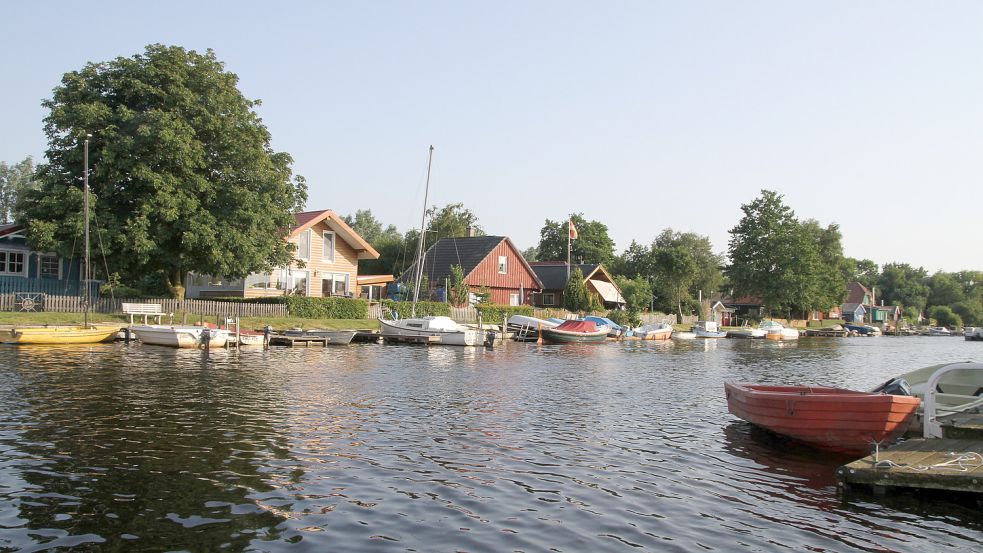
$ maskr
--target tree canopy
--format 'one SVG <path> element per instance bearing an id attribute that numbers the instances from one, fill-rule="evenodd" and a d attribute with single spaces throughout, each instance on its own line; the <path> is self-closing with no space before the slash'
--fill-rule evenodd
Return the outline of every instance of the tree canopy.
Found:
<path id="1" fill-rule="evenodd" d="M 726 274 L 736 294 L 758 296 L 767 309 L 781 312 L 823 310 L 840 303 L 845 292 L 845 280 L 843 276 L 843 259 L 838 227 L 834 224 L 824 229 L 815 221 L 799 222 L 791 208 L 785 205 L 781 194 L 763 189 L 760 196 L 750 203 L 741 206 L 744 215 L 737 225 L 730 230 L 729 253 L 731 264 L 726 270 Z"/>
<path id="2" fill-rule="evenodd" d="M 21 218 L 16 210 L 19 198 L 29 191 L 37 186 L 34 176 L 34 168 L 33 159 L 29 156 L 22 161 L 9 166 L 6 162 L 0 162 L 0 222 L 5 224 Z"/>
<path id="3" fill-rule="evenodd" d="M 571 242 L 571 261 L 576 264 L 589 263 L 609 264 L 614 258 L 614 241 L 609 237 L 607 226 L 597 221 L 587 221 L 581 213 L 570 215 L 579 237 Z M 540 232 L 540 241 L 537 247 L 538 257 L 541 261 L 567 261 L 568 231 L 568 221 L 554 221 L 547 219 Z"/>
<path id="4" fill-rule="evenodd" d="M 87 65 L 80 70 L 67 73 L 44 105 L 50 111 L 44 122 L 48 142 L 47 163 L 38 167 L 39 189 L 26 195 L 22 204 L 33 247 L 63 253 L 82 232 L 83 140 L 91 134 L 89 157 L 94 256 L 104 257 L 111 273 L 117 271 L 127 280 L 153 272 L 164 273 L 175 296 L 183 296 L 185 274 L 190 271 L 236 278 L 292 262 L 292 249 L 283 238 L 294 225 L 293 212 L 306 203 L 306 185 L 301 177 L 292 177 L 290 155 L 272 150 L 270 134 L 253 108 L 259 101 L 246 99 L 237 88 L 237 75 L 227 71 L 211 50 L 203 54 L 173 46 L 149 45 L 142 54 Z"/>

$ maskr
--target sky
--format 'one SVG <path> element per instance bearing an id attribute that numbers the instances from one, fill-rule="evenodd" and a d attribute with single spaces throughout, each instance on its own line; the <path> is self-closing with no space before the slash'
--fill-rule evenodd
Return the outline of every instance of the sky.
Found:
<path id="1" fill-rule="evenodd" d="M 762 189 L 778 191 L 799 218 L 840 225 L 845 255 L 879 263 L 906 262 L 930 271 L 983 270 L 983 3 L 974 1 L 618 1 L 474 1 L 260 2 L 245 1 L 81 2 L 6 0 L 0 7 L 0 75 L 0 161 L 15 163 L 29 155 L 44 161 L 43 102 L 65 73 L 90 63 L 137 55 L 153 42 L 215 52 L 247 98 L 262 100 L 257 111 L 272 134 L 272 148 L 292 154 L 294 172 L 308 179 L 310 210 L 331 209 L 343 215 L 370 208 L 377 219 L 405 231 L 419 226 L 429 145 L 435 145 L 429 205 L 465 204 L 488 234 L 509 236 L 520 249 L 536 245 L 545 220 L 563 221 L 573 212 L 606 225 L 619 253 L 634 241 L 647 245 L 665 228 L 708 236 L 717 252 L 726 253 L 730 230 Z"/>

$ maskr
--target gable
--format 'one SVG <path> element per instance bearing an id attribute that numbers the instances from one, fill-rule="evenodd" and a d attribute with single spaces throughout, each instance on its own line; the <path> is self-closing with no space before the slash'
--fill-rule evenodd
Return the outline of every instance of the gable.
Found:
<path id="1" fill-rule="evenodd" d="M 299 239 L 299 235 L 309 229 L 322 224 L 332 231 L 336 233 L 337 237 L 346 242 L 357 254 L 357 259 L 378 259 L 381 255 L 340 217 L 333 210 L 316 211 L 299 213 L 295 214 L 296 225 L 287 237 L 288 241 L 295 242 Z"/>

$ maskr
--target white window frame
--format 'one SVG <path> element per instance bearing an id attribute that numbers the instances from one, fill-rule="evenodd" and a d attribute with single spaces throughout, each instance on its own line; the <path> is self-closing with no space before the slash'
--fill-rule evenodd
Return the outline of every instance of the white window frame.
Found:
<path id="1" fill-rule="evenodd" d="M 498 256 L 498 274 L 507 274 L 508 270 L 508 256 Z"/>
<path id="2" fill-rule="evenodd" d="M 336 251 L 336 234 L 332 231 L 323 231 L 322 234 L 323 242 L 322 251 L 322 260 L 326 262 L 334 263 Z"/>
<path id="3" fill-rule="evenodd" d="M 509 306 L 517 306 L 521 305 L 521 299 L 519 293 L 509 293 Z"/>
<path id="4" fill-rule="evenodd" d="M 0 264 L 0 275 L 17 276 L 28 277 L 28 268 L 29 256 L 27 252 L 16 250 L 0 250 L 0 253 L 4 253 L 4 259 L 2 264 Z M 10 265 L 9 257 L 12 254 L 22 255 L 21 264 L 21 270 L 17 272 L 11 272 L 6 269 Z"/>
<path id="5" fill-rule="evenodd" d="M 298 240 L 297 256 L 299 260 L 308 261 L 310 260 L 312 234 L 310 228 L 299 235 Z M 303 246 L 306 237 L 306 252 Z"/>
<path id="6" fill-rule="evenodd" d="M 55 276 L 58 280 L 62 280 L 62 259 L 57 254 L 51 253 L 46 254 L 38 254 L 38 271 L 37 273 L 39 278 L 45 278 L 43 271 L 43 263 L 46 258 L 54 258 L 57 265 L 57 273 Z M 48 275 L 49 279 L 52 275 Z"/>
<path id="7" fill-rule="evenodd" d="M 542 293 L 542 306 L 552 306 L 556 305 L 556 293 Z"/>

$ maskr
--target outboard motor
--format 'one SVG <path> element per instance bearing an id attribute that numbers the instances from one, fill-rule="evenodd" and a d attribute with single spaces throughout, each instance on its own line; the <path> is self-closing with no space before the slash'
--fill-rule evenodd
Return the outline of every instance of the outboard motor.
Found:
<path id="1" fill-rule="evenodd" d="M 886 382 L 872 390 L 873 393 L 879 393 L 903 396 L 911 396 L 912 394 L 909 383 L 903 378 L 895 378 Z"/>

